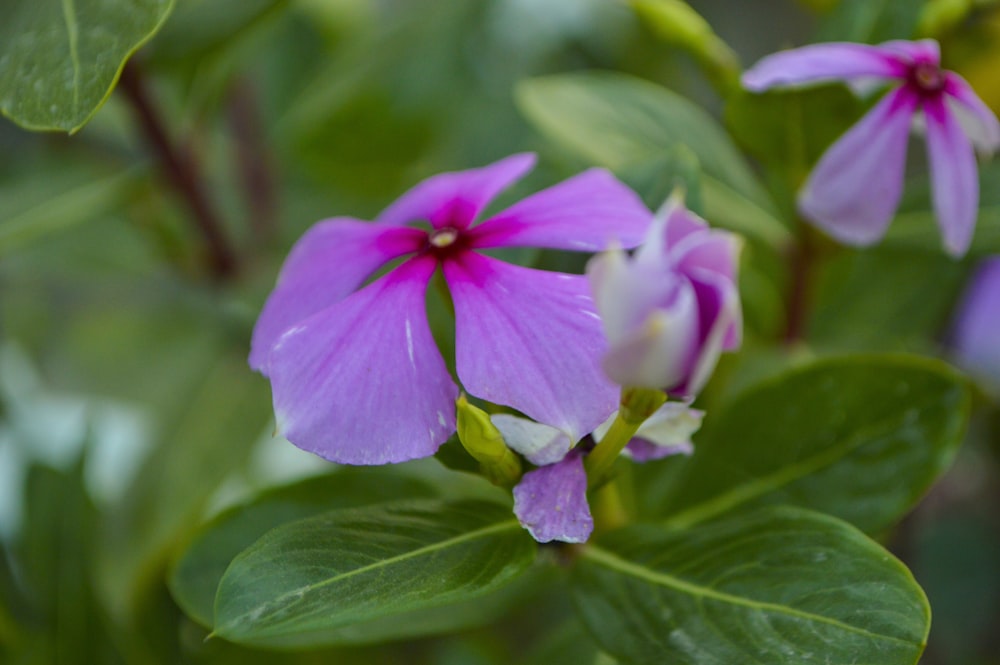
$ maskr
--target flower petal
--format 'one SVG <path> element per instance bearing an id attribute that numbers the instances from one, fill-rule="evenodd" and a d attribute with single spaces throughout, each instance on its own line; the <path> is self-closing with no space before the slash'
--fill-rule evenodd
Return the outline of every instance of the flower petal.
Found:
<path id="1" fill-rule="evenodd" d="M 924 109 L 927 126 L 927 142 L 934 206 L 938 223 L 943 235 L 946 249 L 951 256 L 960 257 L 966 253 L 971 242 L 978 213 L 979 185 L 975 155 L 971 144 L 955 117 L 950 113 L 941 98 L 925 100 Z"/>
<path id="2" fill-rule="evenodd" d="M 874 77 L 901 78 L 906 75 L 906 66 L 899 56 L 880 47 L 853 43 L 839 43 L 835 42 L 810 45 L 768 55 L 744 73 L 741 80 L 744 87 L 752 91 L 762 91 L 772 87 L 794 86 L 832 81 Z"/>
<path id="3" fill-rule="evenodd" d="M 721 353 L 725 349 L 732 335 L 731 329 L 740 318 L 740 308 L 739 295 L 734 285 L 722 277 L 707 271 L 701 274 L 688 276 L 699 304 L 699 354 L 691 370 L 686 384 L 677 388 L 676 394 L 692 397 L 698 394 L 713 372 Z"/>
<path id="4" fill-rule="evenodd" d="M 562 461 L 536 469 L 525 474 L 513 491 L 514 499 L 514 514 L 522 525 L 539 542 L 559 541 L 573 543 L 585 543 L 593 530 L 593 522 L 586 496 L 587 478 L 581 453 L 572 450 Z"/>
<path id="5" fill-rule="evenodd" d="M 966 134 L 979 151 L 988 156 L 1000 149 L 1000 123 L 994 113 L 978 96 L 967 82 L 961 76 L 948 71 L 945 75 L 945 92 L 948 96 L 949 108 L 956 116 Z"/>
<path id="6" fill-rule="evenodd" d="M 893 40 L 881 43 L 876 48 L 882 49 L 898 55 L 905 63 L 927 63 L 935 65 L 940 65 L 940 47 L 938 41 L 931 39 L 913 41 L 905 40 Z"/>
<path id="7" fill-rule="evenodd" d="M 574 443 L 566 433 L 548 425 L 510 414 L 496 414 L 489 418 L 501 433 L 507 446 L 522 455 L 532 463 L 536 465 L 552 464 L 562 459 L 572 447 Z"/>
<path id="8" fill-rule="evenodd" d="M 828 149 L 814 169 L 799 195 L 799 209 L 802 214 L 841 242 L 854 245 L 869 245 L 881 238 L 890 222 L 897 207 L 902 190 L 908 137 L 917 98 L 904 87 L 888 94 L 853 127 Z"/>
<path id="9" fill-rule="evenodd" d="M 970 284 L 966 287 L 951 336 L 951 345 L 955 350 L 959 365 L 982 380 L 995 391 L 1000 391 L 1000 346 L 997 333 L 1000 328 L 1000 257 L 994 257 L 983 262 L 978 266 Z"/>
<path id="10" fill-rule="evenodd" d="M 661 407 L 640 426 L 636 434 L 623 451 L 625 455 L 638 462 L 644 462 L 676 454 L 690 454 L 694 451 L 690 438 L 700 427 L 705 412 L 689 408 L 689 402 L 679 402 L 669 401 Z M 617 414 L 616 412 L 593 432 L 594 439 L 600 442 L 609 430 Z"/>
<path id="11" fill-rule="evenodd" d="M 454 402 L 458 393 L 429 331 L 425 308 L 425 289 L 436 266 L 432 259 L 418 258 L 409 261 L 363 289 L 285 332 L 272 350 L 269 362 L 278 430 L 297 446 L 338 463 L 363 465 L 393 463 L 432 455 L 455 429 Z"/>
<path id="12" fill-rule="evenodd" d="M 514 407 L 535 420 L 564 431 L 574 442 L 590 432 L 616 408 L 619 390 L 604 377 L 599 362 L 607 346 L 584 277 L 529 269 L 508 264 L 469 251 L 444 262 L 443 271 L 454 301 L 456 320 L 456 366 L 459 377 L 468 392 L 492 402 Z"/>
<path id="13" fill-rule="evenodd" d="M 514 155 L 484 167 L 436 175 L 421 182 L 404 194 L 378 216 L 377 221 L 383 224 L 399 225 L 428 220 L 435 228 L 443 227 L 466 228 L 486 208 L 493 198 L 532 169 L 535 162 L 535 155 L 528 153 Z"/>
<path id="14" fill-rule="evenodd" d="M 317 223 L 295 244 L 283 266 L 274 289 L 268 298 L 253 331 L 249 363 L 253 369 L 268 375 L 267 359 L 272 346 L 287 329 L 346 297 L 383 264 L 404 254 L 416 251 L 427 235 L 418 229 L 386 228 L 367 222 L 346 218 L 338 218 Z"/>
<path id="15" fill-rule="evenodd" d="M 633 247 L 642 241 L 653 215 L 637 195 L 604 169 L 592 169 L 526 198 L 473 229 L 469 235 L 473 247 L 481 248 L 507 246 L 532 246 L 584 251 L 599 251 L 614 243 L 627 247 Z"/>

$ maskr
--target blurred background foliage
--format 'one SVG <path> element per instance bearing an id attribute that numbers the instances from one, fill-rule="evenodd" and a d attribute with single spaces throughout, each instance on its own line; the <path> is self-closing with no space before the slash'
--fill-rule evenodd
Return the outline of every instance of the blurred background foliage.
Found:
<path id="1" fill-rule="evenodd" d="M 77 134 L 33 133 L 0 120 L 0 348 L 0 661 L 7 663 L 457 663 L 608 663 L 569 614 L 557 590 L 524 606 L 514 596 L 493 629 L 383 646 L 277 654 L 205 639 L 207 631 L 182 612 L 166 586 L 173 562 L 206 519 L 271 485 L 331 471 L 330 466 L 274 438 L 268 387 L 245 363 L 251 326 L 287 250 L 311 223 L 337 214 L 369 218 L 410 185 L 435 172 L 480 165 L 520 150 L 539 151 L 542 165 L 505 200 L 548 185 L 593 163 L 609 165 L 655 207 L 680 179 L 694 208 L 748 234 L 742 287 L 748 312 L 747 348 L 724 362 L 707 404 L 803 358 L 836 351 L 910 351 L 945 356 L 949 321 L 956 298 L 977 258 L 1000 251 L 999 168 L 984 167 L 979 229 L 969 258 L 952 262 L 938 249 L 921 153 L 914 150 L 905 203 L 886 242 L 869 251 L 845 251 L 808 232 L 810 270 L 796 270 L 794 192 L 825 147 L 864 110 L 864 104 L 837 86 L 752 97 L 734 89 L 739 70 L 771 51 L 816 40 L 868 41 L 931 35 L 942 41 L 947 65 L 965 74 L 994 111 L 1000 109 L 1000 9 L 987 0 L 704 0 L 687 3 L 650 0 L 177 0 L 158 33 L 137 52 L 121 84 Z M 968 440 L 951 472 L 885 542 L 912 567 L 936 610 L 926 664 L 1000 664 L 1000 480 L 997 463 L 1000 422 L 995 401 L 982 394 Z M 716 119 L 697 136 L 644 135 L 637 119 L 615 127 L 619 102 L 647 107 L 656 130 L 680 121 L 659 90 L 586 83 L 584 96 L 545 75 L 607 69 L 667 87 Z M 166 177 L 139 110 L 145 99 L 223 231 L 231 266 L 211 262 L 187 197 Z M 709 178 L 725 180 L 694 146 L 713 132 L 749 157 L 746 179 L 764 222 L 720 201 Z M 582 258 L 522 250 L 506 257 L 521 263 L 580 270 Z M 787 307 L 798 287 L 809 306 L 803 314 Z M 436 333 L 447 341 L 447 318 L 435 315 Z M 425 481 L 439 473 L 432 463 L 414 471 Z"/>

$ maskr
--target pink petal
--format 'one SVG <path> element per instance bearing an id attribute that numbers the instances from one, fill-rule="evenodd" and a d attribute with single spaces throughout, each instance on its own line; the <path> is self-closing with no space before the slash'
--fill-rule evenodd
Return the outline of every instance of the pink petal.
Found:
<path id="1" fill-rule="evenodd" d="M 895 40 L 882 43 L 877 48 L 896 54 L 906 63 L 930 63 L 938 66 L 940 62 L 940 47 L 937 41 L 929 39 L 915 41 Z"/>
<path id="2" fill-rule="evenodd" d="M 742 85 L 752 91 L 762 91 L 772 87 L 791 86 L 868 77 L 901 78 L 906 76 L 906 66 L 900 57 L 890 51 L 874 46 L 851 43 L 822 43 L 780 52 L 767 56 L 743 74 Z"/>
<path id="3" fill-rule="evenodd" d="M 514 489 L 514 512 L 519 521 L 538 542 L 558 541 L 573 543 L 585 543 L 593 530 L 593 522 L 586 496 L 587 479 L 581 454 L 577 451 L 571 451 L 563 460 L 555 464 L 540 467 L 526 474 Z"/>
<path id="4" fill-rule="evenodd" d="M 799 195 L 799 209 L 802 214 L 841 242 L 854 245 L 869 245 L 881 238 L 890 222 L 896 209 L 902 192 L 907 142 L 917 98 L 904 87 L 888 94 L 853 127 L 828 149 L 814 169 Z"/>
<path id="5" fill-rule="evenodd" d="M 334 462 L 362 465 L 393 463 L 432 455 L 455 429 L 454 401 L 459 394 L 431 337 L 425 310 L 425 290 L 437 264 L 432 259 L 416 257 L 356 293 L 291 328 L 276 342 L 269 359 L 274 404 L 279 432 L 297 446 Z"/>
<path id="6" fill-rule="evenodd" d="M 607 346 L 584 277 L 529 269 L 511 265 L 468 251 L 444 263 L 443 270 L 454 301 L 456 320 L 456 366 L 459 377 L 468 392 L 486 400 L 518 409 L 535 420 L 564 431 L 574 442 L 590 432 L 616 408 L 619 390 L 604 377 L 599 362 Z"/>
<path id="7" fill-rule="evenodd" d="M 311 227 L 293 247 L 281 270 L 275 288 L 268 298 L 254 328 L 249 361 L 252 368 L 268 376 L 267 360 L 272 346 L 285 331 L 310 316 L 334 304 L 350 294 L 379 267 L 398 256 L 418 250 L 427 235 L 418 229 L 387 228 L 353 219 L 339 218 L 321 222 Z"/>
<path id="8" fill-rule="evenodd" d="M 509 246 L 532 246 L 584 251 L 599 251 L 614 243 L 631 248 L 641 242 L 652 218 L 651 213 L 636 194 L 604 169 L 592 169 L 531 196 L 484 222 L 469 233 L 472 246 L 478 248 Z"/>
<path id="9" fill-rule="evenodd" d="M 1000 123 L 994 113 L 978 96 L 963 78 L 952 72 L 946 72 L 945 77 L 945 92 L 949 97 L 949 109 L 956 113 L 957 117 L 965 132 L 977 149 L 988 155 L 1000 149 Z"/>
<path id="10" fill-rule="evenodd" d="M 938 223 L 943 235 L 946 249 L 952 256 L 959 257 L 966 253 L 971 242 L 978 212 L 979 186 L 976 161 L 972 145 L 954 116 L 949 112 L 941 98 L 925 100 L 924 106 L 927 128 L 927 142 L 934 206 Z"/>
<path id="11" fill-rule="evenodd" d="M 497 195 L 532 169 L 535 162 L 535 155 L 526 153 L 511 156 L 482 168 L 440 174 L 426 179 L 412 188 L 381 213 L 377 219 L 379 223 L 394 225 L 410 224 L 415 222 L 428 221 L 436 228 L 446 227 L 467 228 Z"/>

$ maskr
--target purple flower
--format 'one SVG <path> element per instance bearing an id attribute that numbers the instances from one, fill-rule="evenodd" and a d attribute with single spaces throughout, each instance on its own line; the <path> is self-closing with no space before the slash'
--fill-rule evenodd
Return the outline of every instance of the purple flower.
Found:
<path id="1" fill-rule="evenodd" d="M 981 263 L 963 296 L 954 325 L 951 342 L 958 364 L 981 379 L 993 392 L 1000 392 L 1000 257 L 993 257 Z"/>
<path id="2" fill-rule="evenodd" d="M 621 249 L 610 250 L 592 259 L 586 270 L 610 346 L 602 366 L 611 379 L 621 386 L 662 389 L 671 394 L 686 397 L 696 395 L 708 379 L 722 351 L 738 348 L 741 338 L 741 312 L 736 276 L 740 241 L 732 233 L 710 229 L 705 222 L 672 199 L 650 229 L 648 237 L 630 260 Z"/>
<path id="3" fill-rule="evenodd" d="M 649 226 L 650 214 L 638 197 L 604 170 L 591 170 L 529 197 L 482 222 L 473 224 L 493 198 L 534 166 L 534 155 L 514 155 L 487 167 L 435 176 L 413 187 L 371 223 L 340 217 L 315 224 L 294 246 L 255 326 L 249 363 L 270 378 L 278 429 L 295 445 L 336 462 L 351 464 L 390 464 L 433 454 L 455 429 L 455 400 L 459 392 L 432 338 L 425 309 L 425 292 L 432 275 L 440 267 L 454 303 L 457 375 L 469 394 L 517 409 L 576 438 L 592 430 L 614 410 L 618 391 L 602 374 L 598 362 L 606 346 L 584 277 L 514 266 L 480 254 L 479 250 L 516 245 L 595 251 L 614 241 L 634 246 Z M 386 274 L 362 287 L 363 282 L 386 263 L 408 257 Z"/>
<path id="4" fill-rule="evenodd" d="M 843 243 L 862 246 L 873 244 L 883 236 L 897 208 L 902 191 L 908 135 L 916 119 L 925 128 L 935 211 L 947 251 L 956 257 L 965 254 L 972 239 L 978 208 L 979 186 L 974 148 L 991 155 L 1000 145 L 1000 122 L 960 75 L 940 69 L 939 45 L 934 40 L 894 41 L 875 46 L 849 43 L 816 44 L 767 56 L 744 74 L 742 82 L 752 92 L 778 87 L 843 80 L 857 88 L 897 81 L 899 85 L 882 98 L 864 117 L 825 152 L 798 196 L 800 213 Z"/>
<path id="5" fill-rule="evenodd" d="M 514 490 L 514 512 L 521 524 L 540 542 L 558 541 L 576 543 L 586 542 L 593 529 L 593 522 L 587 497 L 588 478 L 583 463 L 583 454 L 563 432 L 549 426 L 514 416 L 499 414 L 491 417 L 509 447 L 540 467 L 524 475 Z M 643 423 L 623 453 L 637 462 L 644 462 L 676 454 L 692 453 L 691 435 L 699 429 L 704 414 L 679 402 L 668 402 Z M 608 431 L 617 412 L 592 433 L 599 442 Z"/>

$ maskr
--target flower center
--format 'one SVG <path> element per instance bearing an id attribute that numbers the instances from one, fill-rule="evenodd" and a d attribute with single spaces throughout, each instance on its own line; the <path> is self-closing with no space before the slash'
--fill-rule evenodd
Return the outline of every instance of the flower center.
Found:
<path id="1" fill-rule="evenodd" d="M 428 240 L 429 244 L 434 247 L 440 249 L 446 248 L 454 244 L 459 236 L 459 231 L 453 228 L 443 228 L 434 231 L 430 236 Z"/>
<path id="2" fill-rule="evenodd" d="M 910 73 L 910 80 L 912 84 L 925 94 L 930 93 L 938 93 L 944 88 L 945 82 L 945 78 L 940 68 L 936 64 L 925 62 L 917 64 L 913 67 Z"/>

